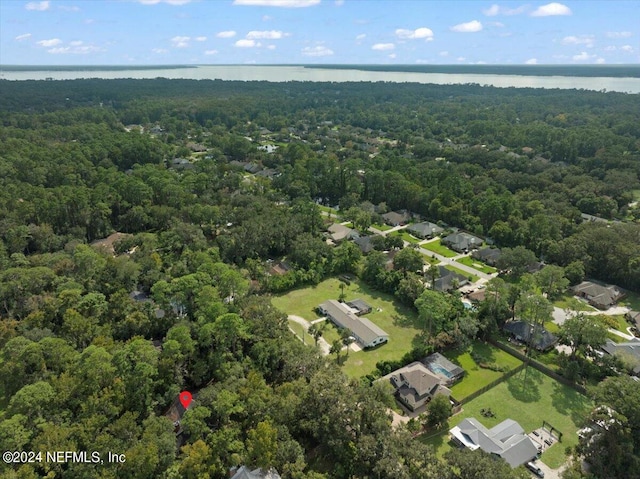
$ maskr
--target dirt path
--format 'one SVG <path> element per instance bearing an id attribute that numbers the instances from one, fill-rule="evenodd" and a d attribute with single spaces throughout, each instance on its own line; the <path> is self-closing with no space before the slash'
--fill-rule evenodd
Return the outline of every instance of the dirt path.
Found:
<path id="1" fill-rule="evenodd" d="M 331 346 L 328 343 L 324 338 L 320 337 L 318 341 L 318 345 L 323 355 L 329 355 Z M 307 331 L 310 326 L 310 322 L 303 318 L 299 316 L 295 315 L 288 315 L 288 319 L 294 321 L 299 324 L 303 326 Z M 297 332 L 292 330 L 292 332 L 298 336 Z M 312 336 L 310 339 L 313 340 Z"/>

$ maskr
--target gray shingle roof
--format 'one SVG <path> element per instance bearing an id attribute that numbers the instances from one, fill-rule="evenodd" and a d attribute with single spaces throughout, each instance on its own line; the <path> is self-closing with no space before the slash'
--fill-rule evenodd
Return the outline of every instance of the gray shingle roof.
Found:
<path id="1" fill-rule="evenodd" d="M 381 328 L 373 323 L 368 319 L 364 317 L 359 317 L 354 313 L 345 305 L 335 300 L 328 300 L 320 305 L 319 309 L 332 318 L 332 319 L 339 327 L 348 329 L 365 345 L 370 343 L 379 337 L 388 337 L 388 334 Z"/>

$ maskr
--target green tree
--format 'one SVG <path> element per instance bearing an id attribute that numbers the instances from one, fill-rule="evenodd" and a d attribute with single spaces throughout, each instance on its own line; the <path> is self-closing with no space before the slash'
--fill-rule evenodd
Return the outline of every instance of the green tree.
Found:
<path id="1" fill-rule="evenodd" d="M 488 478 L 499 479 L 530 479 L 530 474 L 525 470 L 523 466 L 513 469 L 503 459 L 497 459 L 488 453 L 481 450 L 472 451 L 465 449 L 452 449 L 445 454 L 445 459 L 452 467 L 447 479 L 484 479 Z"/>
<path id="2" fill-rule="evenodd" d="M 594 317 L 579 313 L 569 317 L 560 327 L 559 342 L 571 348 L 571 358 L 575 359 L 578 354 L 589 355 L 591 351 L 597 350 L 605 344 L 607 336 L 607 328 L 599 321 Z"/>
<path id="3" fill-rule="evenodd" d="M 446 424 L 452 412 L 452 407 L 449 398 L 444 395 L 436 395 L 429 403 L 427 406 L 427 415 L 425 425 L 430 428 L 438 428 Z"/>
<path id="4" fill-rule="evenodd" d="M 553 299 L 566 290 L 569 285 L 569 281 L 565 276 L 565 270 L 561 267 L 553 265 L 547 265 L 541 270 L 534 274 L 535 280 L 542 293 L 547 295 L 548 298 Z"/>
<path id="5" fill-rule="evenodd" d="M 534 253 L 522 246 L 518 246 L 514 248 L 505 248 L 502 250 L 502 254 L 498 260 L 497 265 L 499 269 L 509 271 L 511 276 L 516 277 L 520 277 L 525 272 L 526 272 L 530 265 L 536 261 L 536 257 Z"/>
<path id="6" fill-rule="evenodd" d="M 415 273 L 416 272 L 422 272 L 424 261 L 421 254 L 417 249 L 411 248 L 404 248 L 396 254 L 393 260 L 395 268 L 403 271 L 405 275 L 409 272 Z"/>
<path id="7" fill-rule="evenodd" d="M 323 333 L 323 327 L 322 327 L 317 323 L 313 324 L 311 324 L 308 330 L 308 333 L 313 337 L 315 342 L 315 346 L 317 347 L 319 339 L 322 337 Z"/>

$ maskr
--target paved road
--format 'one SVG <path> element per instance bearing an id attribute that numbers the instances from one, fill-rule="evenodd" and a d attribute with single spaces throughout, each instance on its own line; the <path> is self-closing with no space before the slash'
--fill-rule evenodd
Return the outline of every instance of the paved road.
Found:
<path id="1" fill-rule="evenodd" d="M 318 341 L 318 345 L 323 355 L 329 355 L 331 346 L 328 343 L 324 338 L 320 337 Z M 303 326 L 307 331 L 310 327 L 310 323 L 302 317 L 294 315 L 288 315 L 288 319 L 294 321 L 299 324 Z M 299 332 L 290 328 L 299 338 Z M 310 340 L 313 341 L 313 337 L 310 336 Z"/>

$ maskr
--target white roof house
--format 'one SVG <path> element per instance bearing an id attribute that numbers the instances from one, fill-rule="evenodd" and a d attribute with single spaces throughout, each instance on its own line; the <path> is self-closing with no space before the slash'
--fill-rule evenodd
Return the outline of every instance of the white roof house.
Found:
<path id="1" fill-rule="evenodd" d="M 508 418 L 491 429 L 487 428 L 474 418 L 468 418 L 461 421 L 459 425 L 451 429 L 450 433 L 454 442 L 471 450 L 475 450 L 479 448 L 488 453 L 502 457 L 513 469 L 531 460 L 537 456 L 538 448 L 531 438 L 526 435 L 522 427 L 515 421 Z"/>
<path id="2" fill-rule="evenodd" d="M 389 337 L 387 333 L 368 319 L 364 317 L 360 317 L 356 315 L 357 310 L 351 308 L 345 304 L 335 300 L 329 300 L 318 306 L 318 309 L 340 328 L 344 328 L 350 330 L 354 338 L 365 348 L 372 347 L 387 342 Z"/>

